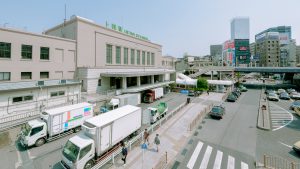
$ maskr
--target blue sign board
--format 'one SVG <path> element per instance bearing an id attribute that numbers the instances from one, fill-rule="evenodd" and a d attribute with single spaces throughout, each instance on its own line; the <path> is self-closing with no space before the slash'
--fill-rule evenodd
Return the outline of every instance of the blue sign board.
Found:
<path id="1" fill-rule="evenodd" d="M 147 144 L 143 143 L 141 146 L 142 149 L 147 149 Z"/>

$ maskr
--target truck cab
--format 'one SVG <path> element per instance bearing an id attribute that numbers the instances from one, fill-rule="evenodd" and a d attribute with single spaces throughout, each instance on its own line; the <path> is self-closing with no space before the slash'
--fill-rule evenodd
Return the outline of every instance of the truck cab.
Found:
<path id="1" fill-rule="evenodd" d="M 93 157 L 94 159 L 95 151 L 95 145 L 93 140 L 86 136 L 82 133 L 82 134 L 77 135 L 69 139 L 65 145 L 62 152 L 62 159 L 61 163 L 64 168 L 73 169 L 82 169 L 91 168 L 94 164 Z"/>
<path id="2" fill-rule="evenodd" d="M 47 126 L 45 122 L 43 120 L 39 119 L 35 119 L 35 120 L 28 121 L 22 128 L 21 130 L 20 139 L 21 144 L 25 147 L 34 145 L 36 146 L 40 146 L 44 144 L 46 140 L 47 132 Z"/>
<path id="3" fill-rule="evenodd" d="M 148 109 L 150 112 L 150 123 L 152 124 L 156 122 L 158 119 L 159 121 L 159 116 L 160 116 L 158 112 L 157 108 L 149 107 Z"/>

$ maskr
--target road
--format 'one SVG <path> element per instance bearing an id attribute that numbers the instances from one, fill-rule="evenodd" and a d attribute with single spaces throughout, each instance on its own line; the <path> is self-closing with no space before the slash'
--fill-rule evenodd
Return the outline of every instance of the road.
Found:
<path id="1" fill-rule="evenodd" d="M 281 115 L 278 117 L 283 127 L 276 128 L 278 129 L 273 128 L 273 131 L 268 131 L 258 130 L 257 135 L 257 157 L 261 162 L 264 154 L 270 155 L 297 162 L 299 163 L 300 156 L 295 153 L 291 148 L 296 141 L 300 140 L 300 120 L 299 116 L 295 115 L 292 110 L 289 110 L 289 107 L 292 101 L 281 100 L 278 102 L 268 102 L 275 107 L 277 107 L 276 111 L 271 111 L 271 119 L 274 114 L 278 114 L 278 110 L 281 110 Z M 290 116 L 292 116 L 292 121 L 290 121 Z M 277 122 L 276 126 L 278 124 L 278 120 Z M 274 122 L 272 124 L 274 127 Z"/>
<path id="2" fill-rule="evenodd" d="M 63 169 L 59 163 L 61 159 L 61 153 L 62 147 L 69 138 L 75 135 L 74 133 L 70 135 L 48 143 L 40 147 L 33 147 L 27 150 L 21 147 L 18 142 L 15 142 L 16 135 L 20 130 L 20 128 L 16 128 L 9 131 L 9 135 L 11 136 L 6 139 L 10 139 L 10 143 L 5 146 L 0 147 L 0 153 L 1 157 L 0 159 L 1 169 L 10 169 L 14 168 L 21 169 L 47 169 L 51 168 L 58 169 Z M 154 105 L 161 101 L 167 102 L 169 106 L 169 111 L 174 110 L 177 106 L 186 101 L 187 96 L 182 94 L 176 93 L 169 93 L 163 98 L 158 101 L 151 104 L 140 104 L 143 110 L 150 106 Z"/>
<path id="3" fill-rule="evenodd" d="M 174 168 L 200 168 L 213 168 L 217 166 L 221 168 L 255 168 L 254 164 L 256 152 L 256 123 L 258 108 L 258 103 L 260 92 L 259 90 L 249 90 L 249 91 L 241 95 L 237 102 L 233 103 L 225 102 L 226 113 L 222 120 L 211 119 L 208 115 L 205 120 L 201 123 L 196 131 L 182 151 L 182 153 L 177 156 L 177 163 L 181 164 Z M 198 152 L 194 153 L 196 148 Z M 202 145 L 200 149 L 199 144 Z M 174 165 L 176 165 L 175 161 Z"/>

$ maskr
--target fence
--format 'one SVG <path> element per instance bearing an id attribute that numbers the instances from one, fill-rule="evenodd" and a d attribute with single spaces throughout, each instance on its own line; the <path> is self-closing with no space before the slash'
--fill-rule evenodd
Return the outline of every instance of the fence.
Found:
<path id="1" fill-rule="evenodd" d="M 172 117 L 186 105 L 188 103 L 184 103 L 180 105 L 180 106 L 173 110 L 168 113 L 167 114 L 165 117 L 160 119 L 160 120 L 149 127 L 146 129 L 150 132 L 148 133 L 152 133 L 166 121 L 171 117 Z M 98 169 L 107 163 L 107 162 L 112 161 L 113 165 L 115 162 L 115 157 L 119 155 L 121 153 L 121 149 L 120 147 L 116 149 L 110 154 L 106 155 L 106 156 L 101 158 L 101 162 L 100 160 L 96 165 L 91 168 L 93 169 Z M 127 147 L 128 147 L 130 152 L 131 148 L 132 150 L 133 144 L 138 143 L 141 141 L 142 141 L 143 136 L 143 132 L 140 133 L 129 141 L 128 140 Z M 161 169 L 165 169 L 167 164 L 163 165 L 162 165 Z M 167 158 L 166 159 L 167 161 Z"/>
<path id="2" fill-rule="evenodd" d="M 264 155 L 263 160 L 263 167 L 269 169 L 300 169 L 300 163 L 298 163 L 292 162 L 282 158 L 274 156 L 266 155 Z"/>

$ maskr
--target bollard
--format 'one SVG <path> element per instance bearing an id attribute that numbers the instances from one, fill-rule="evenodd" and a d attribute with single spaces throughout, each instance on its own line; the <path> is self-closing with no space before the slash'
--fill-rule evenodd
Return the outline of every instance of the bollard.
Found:
<path id="1" fill-rule="evenodd" d="M 165 152 L 166 156 L 166 165 L 167 163 L 167 152 Z"/>
<path id="2" fill-rule="evenodd" d="M 131 147 L 132 141 L 130 139 L 129 144 L 129 149 L 131 152 L 132 145 Z"/>
<path id="3" fill-rule="evenodd" d="M 112 163 L 114 164 L 115 163 L 114 158 L 114 151 L 112 154 Z"/>
<path id="4" fill-rule="evenodd" d="M 295 164 L 293 161 L 291 164 L 292 169 L 296 169 Z"/>
<path id="5" fill-rule="evenodd" d="M 266 158 L 267 158 L 265 154 L 263 157 L 264 165 L 264 167 L 267 167 L 266 162 Z"/>

